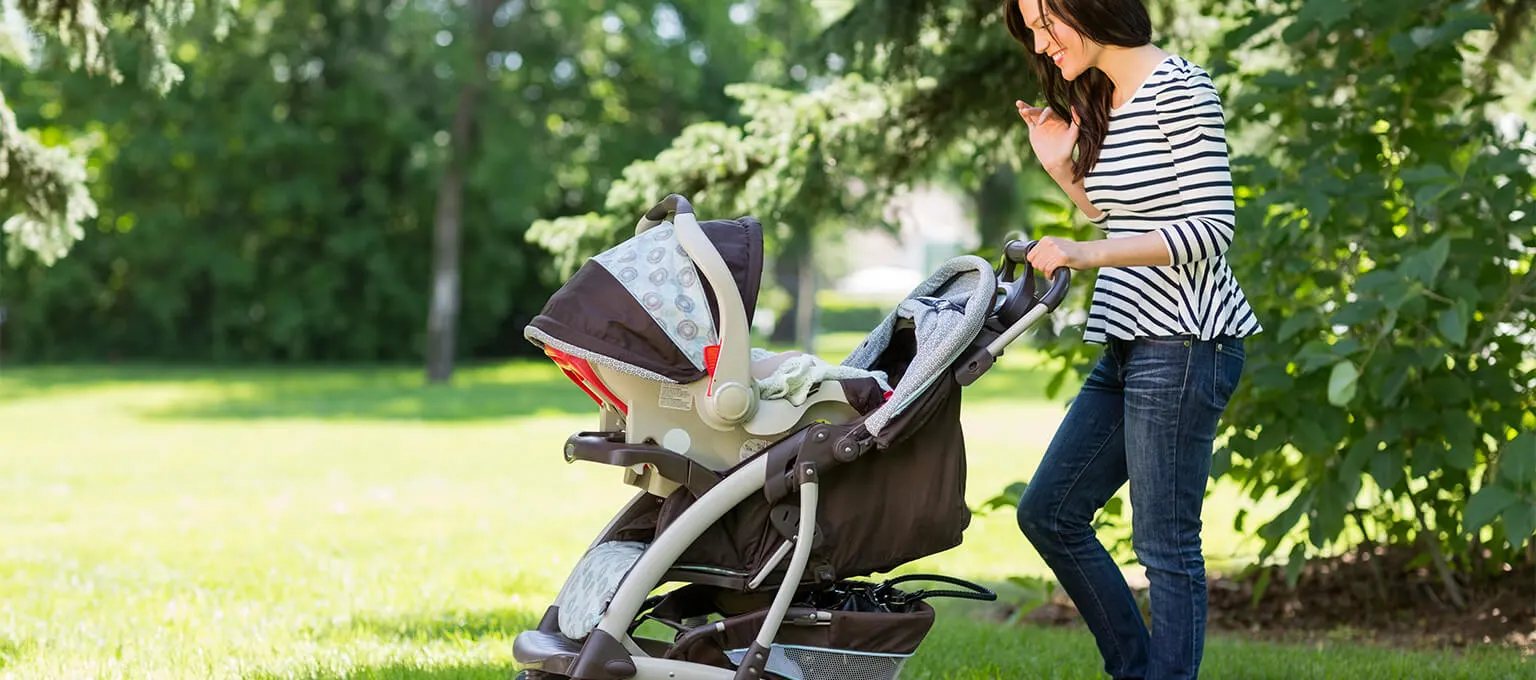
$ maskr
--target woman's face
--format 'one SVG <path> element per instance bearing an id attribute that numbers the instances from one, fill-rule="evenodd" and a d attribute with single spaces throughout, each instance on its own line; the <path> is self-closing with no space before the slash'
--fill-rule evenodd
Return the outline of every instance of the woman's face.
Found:
<path id="1" fill-rule="evenodd" d="M 1059 20 L 1047 11 L 1042 15 L 1043 0 L 1017 0 L 1019 10 L 1027 26 L 1031 29 L 1034 39 L 1033 49 L 1038 53 L 1049 56 L 1060 71 L 1065 80 L 1072 81 L 1096 62 L 1102 47 L 1084 38 L 1068 24 Z"/>

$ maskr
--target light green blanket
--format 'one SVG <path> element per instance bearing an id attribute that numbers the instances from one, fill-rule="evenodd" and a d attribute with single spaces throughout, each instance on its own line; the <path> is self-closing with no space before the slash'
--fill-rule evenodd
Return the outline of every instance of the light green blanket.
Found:
<path id="1" fill-rule="evenodd" d="M 814 386 L 823 381 L 866 378 L 874 378 L 884 391 L 891 391 L 886 373 L 829 363 L 813 354 L 789 353 L 765 376 L 755 376 L 758 395 L 762 400 L 787 399 L 791 404 L 799 405 L 805 402 Z M 780 354 L 753 347 L 751 359 L 754 363 L 777 359 Z"/>

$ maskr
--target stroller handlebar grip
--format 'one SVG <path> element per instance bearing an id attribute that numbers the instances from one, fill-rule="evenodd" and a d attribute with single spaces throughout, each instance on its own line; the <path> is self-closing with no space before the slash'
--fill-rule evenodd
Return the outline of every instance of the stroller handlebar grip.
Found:
<path id="1" fill-rule="evenodd" d="M 1047 312 L 1053 312 L 1065 298 L 1070 287 L 1071 271 L 1068 267 L 1059 267 L 1050 274 L 1051 285 L 1044 295 L 1039 298 L 1038 302 L 1045 306 Z M 1026 274 L 1032 276 L 1032 266 L 1028 262 L 1028 255 L 1039 242 L 1034 240 L 1026 242 L 1017 240 L 1010 240 L 1004 247 L 1004 257 L 1007 262 L 1017 265 L 1022 265 L 1027 268 Z"/>
<path id="2" fill-rule="evenodd" d="M 1001 356 L 1002 351 L 1032 325 L 1055 310 L 1064 300 L 1070 287 L 1071 269 L 1061 266 L 1051 273 L 1051 286 L 1040 298 L 1035 297 L 1036 275 L 1027 258 L 1038 241 L 1009 240 L 1003 248 L 1003 260 L 999 266 L 1000 284 L 1008 292 L 996 316 L 1008 327 L 986 347 L 987 352 L 994 357 Z M 1016 273 L 1021 267 L 1025 270 L 1020 274 Z"/>

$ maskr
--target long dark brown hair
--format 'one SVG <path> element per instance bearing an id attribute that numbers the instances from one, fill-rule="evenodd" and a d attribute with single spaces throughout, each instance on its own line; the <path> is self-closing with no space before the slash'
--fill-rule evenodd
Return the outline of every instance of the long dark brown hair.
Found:
<path id="1" fill-rule="evenodd" d="M 1078 155 L 1073 164 L 1074 180 L 1080 180 L 1097 161 L 1108 127 L 1112 103 L 1113 83 L 1104 73 L 1094 68 L 1087 69 L 1073 81 L 1067 81 L 1048 55 L 1035 52 L 1033 31 L 1027 26 L 1018 6 L 1018 0 L 1004 0 L 1005 23 L 1011 35 L 1026 48 L 1031 65 L 1048 105 L 1065 120 L 1071 121 L 1074 107 L 1079 115 Z M 1064 22 L 1085 38 L 1102 45 L 1137 47 L 1151 42 L 1151 20 L 1142 0 L 1034 0 L 1040 3 L 1040 14 Z"/>

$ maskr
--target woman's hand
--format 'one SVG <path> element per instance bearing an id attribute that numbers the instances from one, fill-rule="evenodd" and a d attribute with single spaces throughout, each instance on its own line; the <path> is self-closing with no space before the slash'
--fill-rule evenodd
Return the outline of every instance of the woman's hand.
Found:
<path id="1" fill-rule="evenodd" d="M 1016 101 L 1019 114 L 1029 127 L 1030 142 L 1036 156 L 1048 172 L 1054 176 L 1070 175 L 1074 152 L 1079 130 L 1079 119 L 1074 109 L 1073 120 L 1070 124 L 1048 107 L 1031 107 L 1020 101 Z"/>
<path id="2" fill-rule="evenodd" d="M 1048 236 L 1039 240 L 1029 253 L 1027 259 L 1036 269 L 1048 276 L 1061 266 L 1074 270 L 1081 270 L 1091 266 L 1088 261 L 1090 246 L 1088 244 L 1058 237 Z"/>

